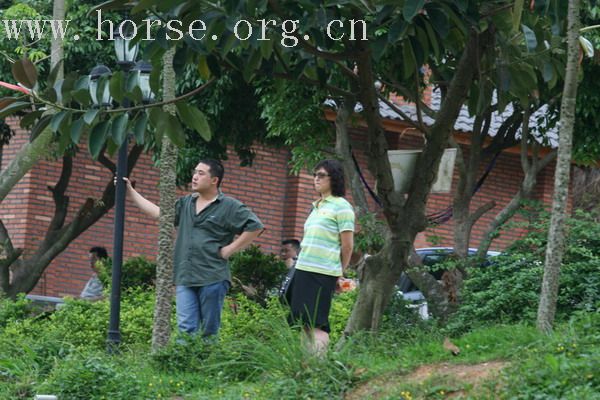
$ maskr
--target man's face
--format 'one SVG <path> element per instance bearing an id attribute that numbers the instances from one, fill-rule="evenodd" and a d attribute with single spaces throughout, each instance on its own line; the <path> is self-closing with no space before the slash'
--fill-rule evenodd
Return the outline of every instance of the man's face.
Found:
<path id="1" fill-rule="evenodd" d="M 90 265 L 90 266 L 93 271 L 97 272 L 97 268 L 96 263 L 99 259 L 96 253 L 91 252 L 91 253 L 88 254 Z"/>
<path id="2" fill-rule="evenodd" d="M 297 257 L 297 253 L 293 246 L 290 244 L 284 244 L 286 245 L 282 245 L 280 252 L 280 256 L 282 260 L 284 260 L 292 258 Z"/>
<path id="3" fill-rule="evenodd" d="M 199 163 L 194 170 L 192 181 L 192 190 L 197 192 L 201 192 L 211 188 L 214 184 L 216 187 L 218 179 L 217 177 L 212 178 L 210 174 L 210 168 L 207 164 Z"/>

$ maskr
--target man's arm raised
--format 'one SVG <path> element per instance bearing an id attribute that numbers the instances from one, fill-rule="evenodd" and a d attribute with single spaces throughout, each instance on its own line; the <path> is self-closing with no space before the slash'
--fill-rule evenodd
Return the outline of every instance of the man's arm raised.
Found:
<path id="1" fill-rule="evenodd" d="M 126 183 L 127 193 L 127 197 L 134 202 L 138 208 L 139 208 L 146 214 L 153 218 L 158 219 L 160 212 L 160 208 L 155 204 L 148 200 L 136 191 L 133 187 L 129 179 L 124 177 L 123 179 Z"/>

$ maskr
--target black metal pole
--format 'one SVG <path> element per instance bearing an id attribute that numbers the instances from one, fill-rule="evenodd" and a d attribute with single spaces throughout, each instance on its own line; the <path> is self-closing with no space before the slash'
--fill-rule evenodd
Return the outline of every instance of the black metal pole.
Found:
<path id="1" fill-rule="evenodd" d="M 110 304 L 110 315 L 107 342 L 107 349 L 109 353 L 115 352 L 121 341 L 120 326 L 121 275 L 122 273 L 124 227 L 126 187 L 123 178 L 127 176 L 128 168 L 128 134 L 125 140 L 119 147 L 116 172 L 115 203 L 115 212 L 113 244 L 112 282 Z M 127 76 L 133 64 L 128 62 L 119 63 L 127 78 Z M 130 102 L 128 98 L 124 98 L 122 104 L 126 108 L 130 106 Z"/>
<path id="2" fill-rule="evenodd" d="M 119 147 L 116 174 L 115 203 L 115 212 L 113 244 L 112 283 L 110 302 L 110 316 L 107 342 L 108 344 L 108 353 L 114 352 L 120 343 L 121 337 L 119 326 L 120 320 L 121 273 L 122 269 L 125 205 L 126 188 L 123 179 L 127 174 L 128 143 L 127 139 Z"/>

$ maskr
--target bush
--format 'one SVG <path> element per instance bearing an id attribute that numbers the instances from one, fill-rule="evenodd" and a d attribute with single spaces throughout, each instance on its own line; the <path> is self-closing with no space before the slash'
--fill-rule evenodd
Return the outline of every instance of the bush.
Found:
<path id="1" fill-rule="evenodd" d="M 122 265 L 121 284 L 122 290 L 139 287 L 146 289 L 153 288 L 156 275 L 156 264 L 141 256 L 127 259 Z M 100 266 L 98 276 L 105 287 L 110 287 L 112 276 L 112 261 L 107 259 L 100 262 Z"/>
<path id="2" fill-rule="evenodd" d="M 138 377 L 133 369 L 118 365 L 115 359 L 101 353 L 95 354 L 83 354 L 75 353 L 58 362 L 45 382 L 37 388 L 37 393 L 54 393 L 61 399 L 83 400 L 104 399 L 127 400 L 139 398 L 142 386 Z"/>
<path id="3" fill-rule="evenodd" d="M 253 300 L 265 305 L 269 293 L 279 287 L 287 270 L 286 265 L 273 254 L 265 254 L 261 251 L 259 246 L 253 245 L 247 249 L 232 256 L 230 260 L 230 265 L 233 282 L 231 293 L 243 293 Z M 241 284 L 254 288 L 256 291 L 256 295 L 251 295 L 243 291 Z"/>
<path id="4" fill-rule="evenodd" d="M 466 329 L 476 323 L 528 321 L 533 321 L 536 317 L 543 272 L 548 223 L 548 217 L 544 217 L 533 226 L 533 230 L 527 235 L 510 246 L 503 255 L 494 258 L 492 264 L 486 267 L 471 269 L 463 290 L 463 303 L 450 325 L 455 329 Z M 568 219 L 569 234 L 565 238 L 565 249 L 561 269 L 557 307 L 557 318 L 563 320 L 577 310 L 592 310 L 600 300 L 600 224 L 596 223 L 592 215 L 577 211 L 575 218 Z"/>
<path id="5" fill-rule="evenodd" d="M 101 350 L 105 349 L 110 305 L 107 300 L 93 302 L 76 299 L 67 299 L 65 306 L 55 312 L 46 319 L 37 324 L 37 331 L 43 331 L 45 336 L 63 341 L 75 347 L 85 347 L 89 349 Z M 144 291 L 140 289 L 130 289 L 124 293 L 121 300 L 120 327 L 123 344 L 148 344 L 151 340 L 154 303 L 154 293 Z"/>
<path id="6" fill-rule="evenodd" d="M 0 328 L 5 327 L 8 323 L 24 319 L 31 316 L 32 305 L 30 301 L 26 299 L 24 294 L 20 294 L 15 301 L 9 299 L 0 297 Z"/>
<path id="7" fill-rule="evenodd" d="M 502 381 L 502 392 L 499 398 L 514 399 L 596 399 L 600 390 L 600 345 L 600 308 L 590 312 L 577 312 L 565 327 L 559 327 L 556 333 L 544 339 L 542 349 L 534 347 L 522 353 L 520 357 L 522 361 L 505 372 Z"/>

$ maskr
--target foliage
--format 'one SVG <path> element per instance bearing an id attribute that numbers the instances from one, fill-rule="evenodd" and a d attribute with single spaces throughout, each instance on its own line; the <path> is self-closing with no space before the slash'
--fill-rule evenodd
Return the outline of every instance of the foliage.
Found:
<path id="1" fill-rule="evenodd" d="M 287 271 L 286 265 L 273 254 L 266 254 L 261 251 L 259 246 L 253 245 L 247 249 L 232 256 L 230 260 L 230 266 L 233 282 L 232 293 L 243 293 L 262 304 L 264 304 L 269 293 L 278 287 Z M 241 284 L 250 287 L 257 292 L 254 294 L 249 294 L 242 289 Z"/>
<path id="2" fill-rule="evenodd" d="M 583 36 L 592 42 L 596 53 L 595 57 L 590 61 L 583 62 L 581 66 L 582 74 L 581 79 L 577 92 L 573 150 L 573 157 L 577 162 L 593 165 L 600 156 L 600 142 L 599 138 L 600 122 L 596 116 L 600 102 L 600 98 L 597 94 L 600 89 L 600 84 L 596 78 L 600 72 L 600 59 L 598 55 L 600 51 L 600 32 L 597 28 L 584 33 Z M 582 27 L 596 25 L 600 14 L 600 5 L 594 0 L 582 1 L 581 16 Z"/>
<path id="3" fill-rule="evenodd" d="M 460 357 L 454 357 L 441 347 L 445 334 L 431 325 L 410 324 L 411 314 L 405 314 L 407 323 L 385 320 L 381 334 L 363 333 L 347 338 L 344 345 L 322 358 L 307 355 L 300 339 L 300 330 L 290 329 L 285 318 L 287 311 L 273 298 L 264 308 L 243 296 L 228 300 L 223 315 L 223 327 L 218 340 L 207 343 L 199 336 L 174 343 L 152 357 L 147 342 L 125 340 L 118 355 L 107 357 L 101 344 L 76 340 L 58 328 L 65 322 L 72 331 L 82 312 L 78 306 L 99 304 L 75 300 L 56 313 L 72 313 L 78 315 L 59 319 L 51 317 L 9 321 L 6 327 L 0 327 L 0 399 L 31 399 L 35 393 L 55 393 L 61 398 L 78 399 L 82 398 L 151 399 L 180 397 L 208 399 L 242 398 L 270 399 L 345 398 L 347 393 L 364 384 L 383 398 L 401 398 L 401 392 L 411 394 L 412 398 L 445 398 L 440 392 L 461 391 L 472 398 L 533 398 L 540 393 L 545 398 L 588 398 L 598 391 L 599 381 L 595 372 L 598 367 L 599 312 L 578 312 L 571 321 L 558 326 L 553 335 L 541 336 L 535 328 L 524 324 L 494 325 L 476 329 L 452 340 L 461 350 Z M 505 360 L 510 364 L 500 379 L 482 387 L 434 375 L 422 384 L 412 383 L 404 376 L 425 363 L 429 366 L 478 363 L 486 369 L 486 361 Z M 348 292 L 334 297 L 331 316 L 332 336 L 340 337 L 343 324 L 336 322 L 346 320 L 356 293 Z M 151 321 L 152 307 L 148 304 L 139 310 Z M 142 291 L 134 295 L 141 306 L 147 296 Z M 141 318 L 126 311 L 122 321 Z"/>
<path id="4" fill-rule="evenodd" d="M 74 352 L 60 361 L 51 372 L 43 384 L 38 387 L 38 392 L 56 394 L 59 398 L 78 399 L 115 399 L 128 400 L 134 398 L 139 398 L 141 385 L 134 369 L 119 367 L 116 359 L 101 353 L 93 354 L 85 354 Z"/>
<path id="5" fill-rule="evenodd" d="M 260 97 L 261 116 L 266 122 L 269 137 L 282 138 L 286 145 L 292 149 L 291 168 L 292 173 L 298 173 L 304 168 L 311 168 L 319 161 L 326 158 L 323 150 L 329 148 L 333 140 L 332 128 L 323 117 L 323 104 L 327 97 L 327 93 L 319 88 L 306 85 L 299 81 L 271 81 L 263 80 L 258 86 L 256 93 Z"/>
<path id="6" fill-rule="evenodd" d="M 153 288 L 156 275 L 156 264 L 142 256 L 132 257 L 123 262 L 121 274 L 121 286 L 122 290 L 125 290 L 138 287 L 147 290 Z M 112 264 L 111 260 L 101 261 L 98 273 L 98 277 L 106 288 L 110 287 L 112 276 Z"/>
<path id="7" fill-rule="evenodd" d="M 408 301 L 404 300 L 403 296 L 397 291 L 392 298 L 385 311 L 382 322 L 382 329 L 384 332 L 389 331 L 393 332 L 398 335 L 407 336 L 414 332 L 418 332 L 427 331 L 433 328 L 435 322 L 431 321 L 426 321 L 421 318 L 415 305 Z"/>
<path id="8" fill-rule="evenodd" d="M 19 321 L 27 317 L 31 316 L 31 302 L 25 298 L 25 294 L 20 294 L 13 302 L 13 300 L 0 297 L 0 328 L 6 326 L 9 322 L 14 321 Z"/>
<path id="9" fill-rule="evenodd" d="M 477 323 L 527 321 L 534 321 L 536 314 L 543 272 L 543 265 L 549 220 L 545 214 L 531 226 L 531 232 L 511 245 L 505 253 L 495 258 L 490 266 L 471 269 L 463 291 L 463 303 L 451 325 L 458 329 L 463 329 Z M 593 310 L 600 299 L 600 227 L 591 214 L 576 211 L 575 217 L 568 219 L 568 233 L 565 243 L 565 252 L 562 261 L 557 309 L 557 318 L 565 318 L 577 310 Z"/>
<path id="10" fill-rule="evenodd" d="M 521 354 L 522 361 L 506 371 L 501 382 L 503 388 L 501 398 L 506 399 L 554 398 L 569 399 L 587 399 L 596 398 L 600 390 L 600 377 L 597 372 L 600 368 L 600 307 L 590 312 L 577 312 L 569 323 L 559 328 L 559 332 L 551 337 L 541 346 L 530 348 Z"/>
<path id="11" fill-rule="evenodd" d="M 385 223 L 380 219 L 379 219 L 375 213 L 366 213 L 358 217 L 358 223 L 360 229 L 355 236 L 355 249 L 366 254 L 376 254 L 382 249 L 385 243 Z"/>

